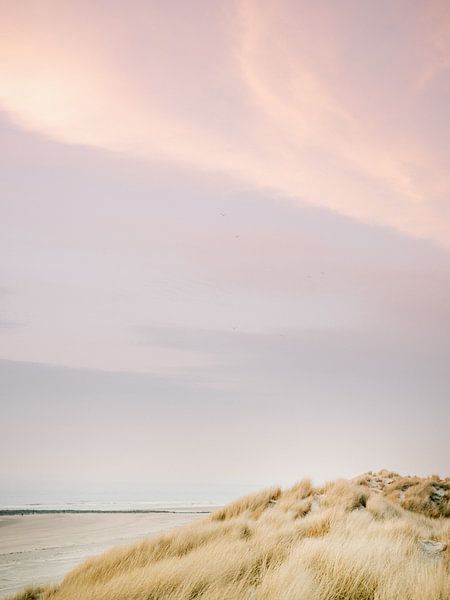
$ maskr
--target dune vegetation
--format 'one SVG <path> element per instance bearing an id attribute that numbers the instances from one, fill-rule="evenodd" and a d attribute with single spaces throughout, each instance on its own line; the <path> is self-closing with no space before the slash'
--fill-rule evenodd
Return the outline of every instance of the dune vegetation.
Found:
<path id="1" fill-rule="evenodd" d="M 215 512 L 194 524 L 132 546 L 113 549 L 98 557 L 89 559 L 67 575 L 59 585 L 43 589 L 29 589 L 16 596 L 16 600 L 361 600 L 448 600 L 450 596 L 450 564 L 448 546 L 450 535 L 450 479 L 405 477 L 386 471 L 366 474 L 351 481 L 341 480 L 316 488 L 306 479 L 287 489 L 273 488 L 241 499 Z"/>

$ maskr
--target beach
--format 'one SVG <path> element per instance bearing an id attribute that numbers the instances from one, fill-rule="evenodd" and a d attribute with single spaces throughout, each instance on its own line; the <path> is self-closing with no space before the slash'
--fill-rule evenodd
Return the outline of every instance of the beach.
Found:
<path id="1" fill-rule="evenodd" d="M 176 512 L 118 513 L 58 513 L 15 515 L 0 516 L 0 599 L 5 597 L 28 585 L 44 584 L 58 581 L 71 569 L 88 557 L 98 554 L 115 545 L 125 544 L 181 526 L 205 517 L 206 507 L 197 508 L 190 507 Z"/>

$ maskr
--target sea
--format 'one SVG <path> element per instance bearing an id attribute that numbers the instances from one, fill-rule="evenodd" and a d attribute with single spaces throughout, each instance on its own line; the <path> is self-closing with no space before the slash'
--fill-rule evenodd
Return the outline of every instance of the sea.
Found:
<path id="1" fill-rule="evenodd" d="M 50 483 L 30 485 L 0 485 L 0 511 L 96 511 L 106 512 L 117 511 L 187 511 L 224 505 L 240 497 L 258 490 L 263 486 L 256 484 L 179 483 L 140 483 L 120 481 L 104 484 L 95 483 L 77 485 Z"/>

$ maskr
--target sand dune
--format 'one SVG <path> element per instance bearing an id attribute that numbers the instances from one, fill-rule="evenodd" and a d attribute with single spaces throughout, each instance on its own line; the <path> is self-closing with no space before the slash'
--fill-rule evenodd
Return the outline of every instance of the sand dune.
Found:
<path id="1" fill-rule="evenodd" d="M 101 556 L 90 559 L 68 574 L 59 586 L 25 591 L 17 596 L 17 600 L 153 600 L 396 600 L 447 600 L 450 596 L 450 563 L 448 545 L 450 534 L 450 479 L 407 477 L 384 471 L 377 473 L 369 473 L 350 481 L 340 480 L 315 489 L 307 479 L 288 489 L 273 488 L 241 499 L 188 526 L 125 548 L 115 548 Z"/>

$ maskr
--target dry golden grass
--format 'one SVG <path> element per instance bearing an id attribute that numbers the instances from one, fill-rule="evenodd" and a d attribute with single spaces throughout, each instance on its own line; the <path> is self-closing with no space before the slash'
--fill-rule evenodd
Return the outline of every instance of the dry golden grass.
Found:
<path id="1" fill-rule="evenodd" d="M 316 489 L 306 480 L 285 491 L 275 488 L 239 500 L 188 527 L 126 548 L 113 549 L 101 556 L 90 559 L 68 574 L 58 587 L 23 591 L 14 600 L 333 600 L 448 600 L 450 596 L 450 562 L 447 544 L 450 537 L 449 500 L 449 479 L 401 477 L 393 472 L 368 473 L 352 481 L 338 481 Z"/>

